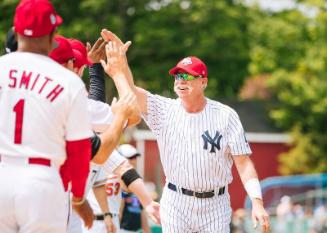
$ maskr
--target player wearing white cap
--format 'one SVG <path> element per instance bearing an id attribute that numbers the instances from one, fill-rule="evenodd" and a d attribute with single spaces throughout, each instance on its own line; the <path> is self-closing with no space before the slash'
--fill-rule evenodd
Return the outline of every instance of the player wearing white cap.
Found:
<path id="1" fill-rule="evenodd" d="M 118 175 L 114 174 L 110 174 L 106 176 L 102 173 L 104 175 L 99 175 L 97 179 L 94 183 L 93 192 L 89 192 L 88 196 L 87 198 L 95 214 L 95 220 L 92 228 L 88 230 L 85 227 L 83 230 L 84 233 L 107 233 L 106 224 L 106 217 L 105 212 L 99 204 L 98 202 L 99 198 L 97 196 L 102 194 L 103 191 L 101 187 L 105 187 L 108 205 L 110 209 L 110 213 L 117 232 L 122 232 L 122 229 L 120 229 L 120 223 L 119 214 L 121 218 L 121 209 L 125 207 L 124 203 L 121 207 L 122 197 L 122 189 L 124 189 L 124 184 L 121 184 L 121 180 Z M 142 224 L 144 232 L 150 232 L 146 216 L 137 197 L 132 193 L 126 193 L 126 191 L 124 195 L 127 202 L 126 209 L 132 209 L 136 211 L 136 213 L 131 213 L 133 216 L 124 215 L 123 219 L 125 224 L 124 229 L 130 229 L 127 227 L 134 227 L 133 229 L 140 229 Z M 136 166 L 136 160 L 134 159 L 140 155 L 136 148 L 128 144 L 123 144 L 118 147 L 117 152 L 122 156 L 128 159 L 129 163 L 134 167 Z M 130 217 L 131 217 L 130 221 L 125 221 Z"/>
<path id="2" fill-rule="evenodd" d="M 269 217 L 263 206 L 260 184 L 254 167 L 250 159 L 251 150 L 245 137 L 243 128 L 237 113 L 230 107 L 205 97 L 204 92 L 208 82 L 208 78 L 206 65 L 199 59 L 192 56 L 182 59 L 169 73 L 175 77 L 174 91 L 179 96 L 176 100 L 152 94 L 135 86 L 127 62 L 124 51 L 126 46 L 111 32 L 104 30 L 101 35 L 108 41 L 107 50 L 107 62 L 101 61 L 105 70 L 113 79 L 119 92 L 128 84 L 137 96 L 138 103 L 144 118 L 150 129 L 155 133 L 159 148 L 161 160 L 166 178 L 166 183 L 161 200 L 160 214 L 164 233 L 184 232 L 230 232 L 231 210 L 228 191 L 228 185 L 232 180 L 231 168 L 234 161 L 244 185 L 252 201 L 252 215 L 255 226 L 259 219 L 264 232 L 269 232 Z"/>
<path id="3" fill-rule="evenodd" d="M 151 231 L 146 216 L 142 207 L 138 199 L 134 194 L 129 192 L 126 190 L 122 190 L 122 200 L 120 210 L 120 229 L 121 227 L 120 233 L 138 233 L 141 229 L 143 233 L 150 233 Z M 137 166 L 137 158 L 141 155 L 133 145 L 127 144 L 121 144 L 117 150 L 118 150 L 120 154 L 127 158 L 130 163 L 135 167 Z"/>
<path id="4" fill-rule="evenodd" d="M 41 233 L 46 232 L 50 233 L 65 232 L 66 228 L 65 207 L 65 195 L 59 173 L 59 167 L 67 157 L 71 160 L 73 200 L 76 202 L 81 200 L 84 193 L 85 183 L 89 169 L 89 161 L 91 153 L 90 137 L 92 134 L 89 116 L 86 110 L 86 93 L 85 86 L 77 76 L 60 66 L 47 56 L 52 47 L 53 33 L 62 20 L 48 0 L 25 0 L 20 2 L 16 9 L 14 20 L 14 25 L 18 41 L 18 51 L 4 56 L 0 58 L 1 75 L 0 84 L 0 187 L 0 226 L 1 232 L 12 233 Z"/>

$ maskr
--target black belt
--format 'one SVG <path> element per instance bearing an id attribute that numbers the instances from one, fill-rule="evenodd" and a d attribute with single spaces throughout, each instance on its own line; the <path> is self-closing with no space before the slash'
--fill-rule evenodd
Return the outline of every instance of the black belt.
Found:
<path id="1" fill-rule="evenodd" d="M 214 190 L 205 192 L 197 192 L 183 188 L 180 188 L 182 194 L 190 196 L 194 196 L 198 198 L 210 198 L 214 196 L 215 194 Z M 168 188 L 172 190 L 177 192 L 177 186 L 169 182 L 168 184 Z M 220 187 L 218 191 L 218 195 L 221 195 L 225 193 L 225 187 Z"/>
<path id="2" fill-rule="evenodd" d="M 111 214 L 111 213 L 106 215 L 104 214 L 100 214 L 94 215 L 94 220 L 97 220 L 102 221 L 106 218 L 104 217 L 108 215 L 112 217 L 117 216 L 117 214 Z"/>

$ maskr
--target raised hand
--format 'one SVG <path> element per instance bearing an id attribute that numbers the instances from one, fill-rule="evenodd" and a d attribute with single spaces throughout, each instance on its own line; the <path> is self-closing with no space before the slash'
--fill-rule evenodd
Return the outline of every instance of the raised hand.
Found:
<path id="1" fill-rule="evenodd" d="M 95 43 L 92 47 L 88 41 L 87 46 L 88 57 L 92 62 L 93 63 L 100 63 L 100 60 L 104 60 L 106 57 L 105 51 L 105 47 L 107 43 L 101 36 Z"/>
<path id="2" fill-rule="evenodd" d="M 106 63 L 102 58 L 101 63 L 106 73 L 113 78 L 118 74 L 123 73 L 127 66 L 128 66 L 126 56 L 126 52 L 131 44 L 130 40 L 121 46 L 117 46 L 117 42 L 109 41 L 105 48 L 107 63 Z"/>
<path id="3" fill-rule="evenodd" d="M 116 36 L 113 32 L 106 30 L 108 29 L 102 29 L 101 34 L 102 38 L 107 42 L 111 41 L 116 43 L 118 47 L 120 47 L 124 45 L 124 44 L 117 35 Z"/>
<path id="4" fill-rule="evenodd" d="M 160 224 L 161 223 L 160 218 L 160 204 L 154 201 L 152 201 L 149 205 L 145 206 L 145 210 L 148 215 L 156 224 Z"/>

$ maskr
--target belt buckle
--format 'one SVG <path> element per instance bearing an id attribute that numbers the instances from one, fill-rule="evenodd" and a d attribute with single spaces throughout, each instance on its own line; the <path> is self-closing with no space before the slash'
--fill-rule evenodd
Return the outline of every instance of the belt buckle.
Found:
<path id="1" fill-rule="evenodd" d="M 194 192 L 195 197 L 200 198 L 210 198 L 214 196 L 214 192 L 204 192 L 198 193 L 200 192 Z"/>

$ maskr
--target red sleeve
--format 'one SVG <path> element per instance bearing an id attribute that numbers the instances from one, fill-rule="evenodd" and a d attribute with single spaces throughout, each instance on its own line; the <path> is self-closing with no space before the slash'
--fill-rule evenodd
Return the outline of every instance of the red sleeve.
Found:
<path id="1" fill-rule="evenodd" d="M 67 192 L 69 182 L 71 181 L 69 166 L 68 164 L 68 160 L 66 159 L 64 163 L 60 168 L 60 174 L 63 184 L 65 192 L 66 190 Z"/>
<path id="2" fill-rule="evenodd" d="M 72 184 L 72 192 L 75 197 L 83 197 L 85 189 L 86 182 L 89 172 L 90 163 L 91 157 L 91 142 L 89 138 L 81 140 L 73 141 L 66 141 L 66 145 L 67 159 L 69 174 Z M 63 180 L 65 184 L 65 179 L 63 179 Z"/>

